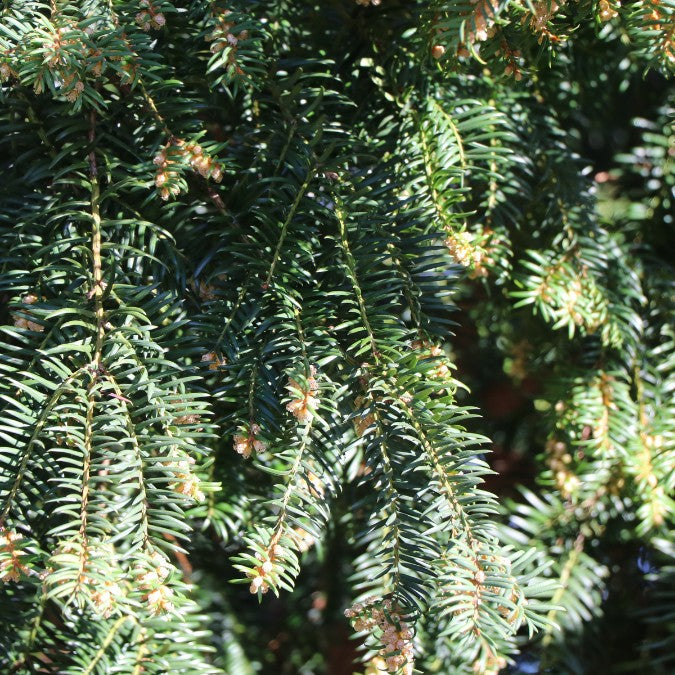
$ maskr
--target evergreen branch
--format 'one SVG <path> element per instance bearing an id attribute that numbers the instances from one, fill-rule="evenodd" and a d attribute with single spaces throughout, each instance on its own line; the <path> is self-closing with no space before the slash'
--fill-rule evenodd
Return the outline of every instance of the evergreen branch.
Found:
<path id="1" fill-rule="evenodd" d="M 296 478 L 301 467 L 309 440 L 312 426 L 311 420 L 304 428 L 302 433 L 300 445 L 296 453 L 296 457 L 286 477 L 286 486 L 279 506 L 279 510 L 273 532 L 268 545 L 270 551 L 278 542 L 284 531 L 285 521 L 289 502 L 294 493 L 295 484 Z"/>
<path id="2" fill-rule="evenodd" d="M 309 187 L 316 173 L 316 166 L 312 166 L 308 171 L 305 179 L 300 187 L 284 221 L 283 221 L 276 247 L 274 251 L 272 261 L 264 283 L 264 288 L 268 288 L 274 275 L 275 268 L 279 260 L 281 251 L 288 231 L 288 227 L 295 215 L 305 194 Z"/>
<path id="3" fill-rule="evenodd" d="M 26 444 L 26 448 L 22 456 L 21 462 L 0 514 L 0 522 L 4 522 L 10 510 L 11 505 L 15 498 L 25 474 L 26 468 L 34 446 L 37 442 L 41 432 L 55 406 L 61 397 L 67 390 L 71 383 L 86 372 L 86 367 L 81 367 L 70 375 L 66 380 L 58 386 L 43 408 L 35 423 L 33 431 Z"/>
<path id="4" fill-rule="evenodd" d="M 335 215 L 339 227 L 340 241 L 343 253 L 343 257 L 348 273 L 352 288 L 356 298 L 359 311 L 363 326 L 367 334 L 374 363 L 379 367 L 380 355 L 375 339 L 374 333 L 369 320 L 363 293 L 359 283 L 356 271 L 356 264 L 355 259 L 351 251 L 347 234 L 345 215 L 340 206 L 336 196 L 336 202 Z"/>
<path id="5" fill-rule="evenodd" d="M 86 669 L 83 671 L 83 675 L 89 675 L 95 672 L 95 669 L 101 659 L 114 640 L 117 633 L 124 624 L 128 621 L 135 622 L 135 619 L 129 615 L 122 615 L 114 622 Z"/>
<path id="6" fill-rule="evenodd" d="M 584 548 L 586 538 L 581 532 L 575 539 L 573 547 L 561 569 L 560 578 L 560 584 L 552 599 L 552 605 L 558 605 L 567 591 L 571 575 Z M 554 607 L 548 613 L 546 618 L 548 625 L 544 632 L 544 636 L 542 640 L 542 645 L 545 650 L 554 641 L 554 630 L 557 624 L 555 623 L 556 615 L 560 612 L 560 608 Z"/>
<path id="7" fill-rule="evenodd" d="M 460 184 L 460 188 L 464 188 L 464 178 L 467 168 L 466 152 L 465 154 L 464 144 L 458 128 L 455 122 L 449 114 L 441 107 L 437 101 L 432 99 L 431 103 L 436 110 L 446 121 L 450 127 L 456 142 L 459 155 L 461 173 Z"/>
<path id="8" fill-rule="evenodd" d="M 143 656 L 148 650 L 146 636 L 146 631 L 144 627 L 139 626 L 138 649 L 134 662 L 134 669 L 131 675 L 141 675 L 144 669 L 143 662 Z"/>

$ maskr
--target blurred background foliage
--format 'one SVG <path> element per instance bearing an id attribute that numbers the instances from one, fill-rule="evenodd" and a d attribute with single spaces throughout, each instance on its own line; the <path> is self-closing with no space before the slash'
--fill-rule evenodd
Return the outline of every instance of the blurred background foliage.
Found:
<path id="1" fill-rule="evenodd" d="M 344 611 L 368 591 L 396 600 L 416 627 L 416 667 L 422 673 L 671 673 L 675 656 L 672 525 L 675 479 L 673 293 L 673 2 L 398 1 L 36 2 L 6 1 L 0 15 L 0 74 L 2 78 L 2 298 L 6 420 L 0 457 L 4 567 L 0 611 L 7 626 L 0 663 L 9 672 L 122 672 L 377 673 L 379 644 L 354 635 Z M 511 635 L 495 611 L 479 626 L 490 646 L 475 646 L 452 622 L 459 613 L 437 589 L 462 587 L 461 573 L 443 568 L 443 551 L 472 560 L 457 543 L 482 527 L 491 509 L 485 547 L 533 553 L 515 576 L 535 598 L 528 618 L 542 630 Z M 87 591 L 69 554 L 98 540 L 118 546 L 120 582 L 131 600 L 108 611 L 99 591 Z M 37 446 L 63 468 L 62 426 L 44 406 L 45 395 L 85 376 L 94 373 L 61 411 L 82 434 L 70 484 L 47 460 L 20 462 L 21 448 Z M 153 591 L 128 576 L 155 551 L 170 565 L 171 630 L 141 607 Z M 138 436 L 144 463 L 129 459 L 89 508 L 80 488 L 87 461 L 99 452 L 101 484 L 119 457 L 109 438 L 125 437 L 117 422 Z M 462 526 L 441 505 L 436 529 L 428 521 L 442 492 L 437 471 L 459 484 Z M 31 569 L 15 586 L 7 532 L 22 532 Z M 287 557 L 266 577 L 253 554 L 272 554 L 281 532 Z M 54 569 L 74 587 L 71 596 L 42 584 Z M 447 466 L 421 459 L 434 432 Z M 129 508 L 112 533 L 97 517 Z M 389 442 L 401 458 L 383 469 L 378 454 Z M 71 371 L 58 368 L 63 345 L 74 345 Z M 394 570 L 400 549 L 413 560 L 403 578 Z M 82 410 L 85 399 L 102 418 L 98 428 Z M 130 533 L 150 521 L 150 533 L 141 544 Z M 106 368 L 126 385 L 106 390 Z M 400 501 L 382 487 L 391 470 Z M 477 488 L 487 462 L 484 487 L 498 497 L 495 504 Z M 134 360 L 148 371 L 139 381 L 128 364 Z M 122 338 L 101 319 L 127 326 Z M 75 493 L 73 513 L 57 505 Z M 125 633 L 124 611 L 139 625 Z M 514 589 L 509 609 L 525 607 Z M 393 517 L 404 532 L 393 544 Z"/>

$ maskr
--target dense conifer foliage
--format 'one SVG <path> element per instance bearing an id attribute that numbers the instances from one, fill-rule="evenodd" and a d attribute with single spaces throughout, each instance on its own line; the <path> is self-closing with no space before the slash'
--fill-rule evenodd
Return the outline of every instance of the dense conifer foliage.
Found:
<path id="1" fill-rule="evenodd" d="M 360 0 L 79 0 L 5 0 L 0 6 L 0 373 L 0 671 L 8 673 L 499 673 L 673 672 L 674 663 L 675 336 L 673 330 L 673 99 L 669 81 L 675 62 L 674 0 Z"/>

